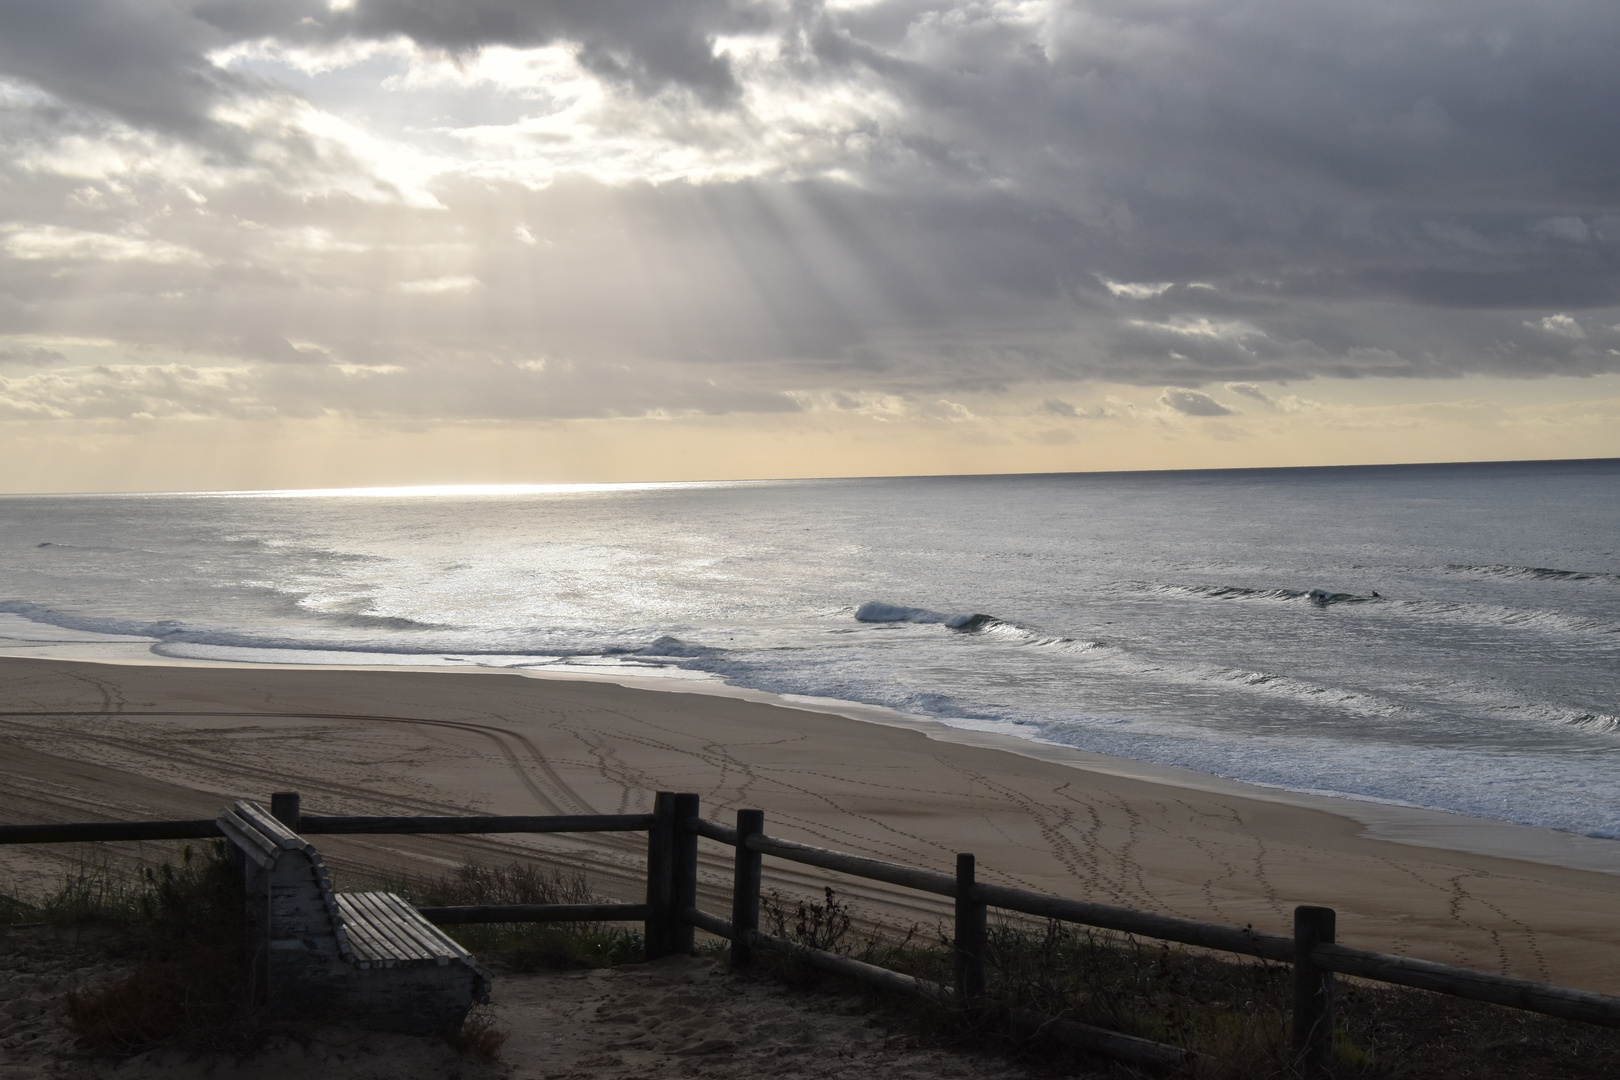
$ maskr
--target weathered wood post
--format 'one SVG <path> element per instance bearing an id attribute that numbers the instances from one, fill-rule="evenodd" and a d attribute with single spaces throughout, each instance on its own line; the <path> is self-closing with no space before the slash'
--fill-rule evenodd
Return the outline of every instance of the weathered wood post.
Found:
<path id="1" fill-rule="evenodd" d="M 674 796 L 674 859 L 672 877 L 672 951 L 688 954 L 695 952 L 695 927 L 681 917 L 681 913 L 697 905 L 697 867 L 698 835 L 684 827 L 687 821 L 700 816 L 700 799 L 696 793 L 679 793 Z"/>
<path id="2" fill-rule="evenodd" d="M 975 882 L 975 855 L 968 853 L 958 853 L 956 867 L 955 922 L 955 977 L 958 1000 L 969 1010 L 977 1006 L 986 989 L 987 905 L 970 899 L 970 894 Z"/>
<path id="3" fill-rule="evenodd" d="M 1333 973 L 1318 967 L 1310 956 L 1316 945 L 1335 942 L 1336 915 L 1332 908 L 1299 905 L 1295 910 L 1294 931 L 1294 990 L 1293 1045 L 1301 1067 L 1308 1072 L 1322 1070 L 1329 1064 L 1332 1054 L 1334 1022 L 1333 996 L 1334 990 Z"/>
<path id="4" fill-rule="evenodd" d="M 748 848 L 746 842 L 749 837 L 763 834 L 763 811 L 755 809 L 738 809 L 736 822 L 737 842 L 735 857 L 732 914 L 731 967 L 737 970 L 748 968 L 753 964 L 753 954 L 747 938 L 750 933 L 758 930 L 762 871 L 762 856 Z"/>
<path id="5" fill-rule="evenodd" d="M 646 901 L 648 912 L 644 926 L 645 959 L 653 960 L 669 954 L 674 948 L 672 933 L 675 921 L 672 916 L 675 825 L 674 803 L 675 795 L 670 792 L 656 792 L 653 812 L 655 820 L 649 831 L 648 840 Z"/>
<path id="6" fill-rule="evenodd" d="M 297 792 L 278 792 L 271 795 L 271 815 L 294 833 L 299 833 L 301 826 L 301 795 Z"/>

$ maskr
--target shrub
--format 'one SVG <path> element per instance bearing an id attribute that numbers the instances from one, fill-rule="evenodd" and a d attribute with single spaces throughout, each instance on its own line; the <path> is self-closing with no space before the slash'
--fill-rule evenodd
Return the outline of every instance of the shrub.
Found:
<path id="1" fill-rule="evenodd" d="M 609 967 L 639 961 L 644 957 L 643 934 L 631 927 L 598 922 L 475 924 L 447 927 L 445 931 L 480 958 L 500 961 L 519 971 Z M 466 861 L 448 874 L 419 884 L 408 883 L 395 887 L 419 906 L 534 904 L 582 904 L 606 902 L 596 894 L 583 874 L 541 869 L 517 862 L 495 867 Z"/>
<path id="2" fill-rule="evenodd" d="M 260 1027 L 247 977 L 243 899 L 239 880 L 216 843 L 199 859 L 188 844 L 178 865 L 139 866 L 133 875 L 117 873 L 105 867 L 81 867 L 67 877 L 60 889 L 37 905 L 47 921 L 66 926 L 95 920 L 121 925 L 136 935 L 144 956 L 134 971 L 109 983 L 71 994 L 68 999 L 69 1026 L 89 1045 L 105 1052 L 129 1054 L 163 1044 L 182 1044 L 200 1048 L 240 1049 L 256 1040 Z"/>

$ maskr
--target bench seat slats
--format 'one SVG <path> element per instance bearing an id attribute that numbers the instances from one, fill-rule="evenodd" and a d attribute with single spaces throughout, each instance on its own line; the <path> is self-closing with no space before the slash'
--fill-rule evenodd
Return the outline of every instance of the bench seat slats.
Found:
<path id="1" fill-rule="evenodd" d="M 392 893 L 375 894 L 379 903 L 388 906 L 399 918 L 399 926 L 408 932 L 420 948 L 430 951 L 435 955 L 453 958 L 471 957 L 470 953 L 441 930 L 423 917 L 417 910 L 406 901 Z"/>
<path id="2" fill-rule="evenodd" d="M 471 954 L 437 927 L 432 924 L 404 900 L 391 894 L 386 894 L 386 901 L 400 917 L 398 925 L 410 935 L 420 949 L 433 955 L 440 964 L 462 959 L 472 960 Z"/>
<path id="3" fill-rule="evenodd" d="M 466 951 L 425 920 L 403 900 L 392 893 L 340 893 L 335 897 L 357 959 L 363 963 L 400 964 L 442 964 L 469 956 Z"/>
<path id="4" fill-rule="evenodd" d="M 338 894 L 337 901 L 358 959 L 363 962 L 394 962 L 411 959 L 394 941 L 388 931 L 385 922 L 375 917 L 366 902 L 367 894 Z"/>
<path id="5" fill-rule="evenodd" d="M 370 894 L 370 902 L 387 916 L 389 929 L 403 939 L 402 945 L 409 951 L 434 958 L 440 964 L 469 954 L 425 919 L 403 899 L 392 893 Z"/>
<path id="6" fill-rule="evenodd" d="M 369 893 L 355 895 L 355 907 L 361 911 L 368 927 L 387 943 L 398 959 L 416 961 L 421 960 L 432 961 L 436 954 L 431 950 L 424 950 L 409 932 L 403 917 L 386 902 L 390 894 Z"/>

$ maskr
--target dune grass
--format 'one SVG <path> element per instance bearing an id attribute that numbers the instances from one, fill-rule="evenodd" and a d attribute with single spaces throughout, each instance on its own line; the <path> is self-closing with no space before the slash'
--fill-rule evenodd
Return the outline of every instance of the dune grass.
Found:
<path id="1" fill-rule="evenodd" d="M 172 860 L 119 865 L 106 861 L 74 863 L 56 888 L 40 897 L 0 896 L 0 922 L 81 931 L 92 928 L 108 931 L 100 943 L 110 952 L 133 958 L 133 967 L 120 978 L 67 995 L 69 1027 L 90 1047 L 109 1054 L 129 1054 L 160 1045 L 181 1044 L 200 1048 L 241 1049 L 256 1038 L 259 1027 L 246 974 L 242 896 L 238 878 L 225 861 L 219 841 L 199 849 L 186 844 Z"/>
<path id="2" fill-rule="evenodd" d="M 886 1019 L 940 1045 L 1007 1053 L 1041 1069 L 1137 1075 L 1129 1069 L 1086 1057 L 1007 1022 L 1012 1010 L 1079 1021 L 1181 1047 L 1199 1055 L 1183 1074 L 1201 1080 L 1282 1080 L 1300 1075 L 1291 1045 L 1292 971 L 1288 965 L 1239 960 L 1059 922 L 992 923 L 987 942 L 987 991 L 984 1007 L 970 1015 L 949 1005 L 879 996 L 781 953 L 763 954 L 763 972 L 802 988 L 863 993 Z M 1338 1080 L 1607 1080 L 1620 1075 L 1620 1032 L 1423 992 L 1344 979 L 1338 982 L 1334 1064 L 1327 1075 Z M 762 929 L 800 944 L 873 963 L 947 986 L 953 981 L 952 943 L 947 926 L 901 928 L 862 918 L 829 888 L 819 900 L 788 900 L 773 894 L 762 903 Z"/>
<path id="3" fill-rule="evenodd" d="M 802 990 L 860 994 L 883 1021 L 933 1045 L 1006 1054 L 1045 1073 L 1135 1076 L 1129 1069 L 1086 1057 L 1008 1023 L 1012 1010 L 1076 1020 L 1182 1047 L 1199 1055 L 1184 1074 L 1202 1080 L 1280 1080 L 1298 1075 L 1290 1046 L 1291 972 L 1286 965 L 1236 960 L 1108 932 L 1033 921 L 992 923 L 987 942 L 988 988 L 985 1007 L 970 1015 L 949 1005 L 880 995 L 811 968 L 790 954 L 762 953 L 760 973 Z M 113 928 L 137 961 L 126 976 L 69 996 L 69 1024 L 91 1047 L 123 1055 L 164 1044 L 246 1053 L 266 1031 L 247 986 L 241 887 L 217 845 L 182 849 L 177 860 L 126 868 L 81 863 L 52 892 L 35 898 L 0 894 L 0 924 Z M 1337 1080 L 1595 1080 L 1620 1076 L 1620 1032 L 1415 991 L 1340 980 L 1333 1077 Z M 801 945 L 863 960 L 943 985 L 952 983 L 952 945 L 946 925 L 897 927 L 859 915 L 830 888 L 814 900 L 767 895 L 762 902 L 762 929 Z M 645 956 L 641 932 L 625 925 L 516 923 L 448 927 L 473 954 L 516 971 L 590 968 L 637 962 Z M 601 903 L 583 875 L 514 862 L 500 867 L 466 863 L 435 879 L 384 883 L 419 905 Z M 493 1057 L 502 1038 L 486 1014 L 476 1013 L 453 1043 L 467 1053 Z M 705 951 L 723 960 L 725 943 L 711 941 Z"/>
<path id="4" fill-rule="evenodd" d="M 642 931 L 620 924 L 577 922 L 555 923 L 470 924 L 448 927 L 444 930 L 480 959 L 499 962 L 519 972 L 606 967 L 641 961 L 645 955 Z M 592 888 L 582 873 L 543 869 L 515 861 L 500 867 L 465 862 L 447 874 L 424 881 L 398 883 L 392 888 L 418 906 L 502 905 L 507 904 L 584 904 L 605 902 Z"/>

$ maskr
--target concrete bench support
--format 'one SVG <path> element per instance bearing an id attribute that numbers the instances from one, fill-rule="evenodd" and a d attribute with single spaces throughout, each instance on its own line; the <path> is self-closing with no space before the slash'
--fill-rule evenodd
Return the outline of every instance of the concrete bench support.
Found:
<path id="1" fill-rule="evenodd" d="M 319 852 L 256 803 L 241 801 L 223 813 L 217 822 L 244 877 L 249 943 L 255 985 L 273 1018 L 332 1021 L 373 1030 L 417 1034 L 458 1030 L 473 1002 L 487 1001 L 492 979 L 473 957 L 397 895 L 385 892 L 334 894 Z"/>

